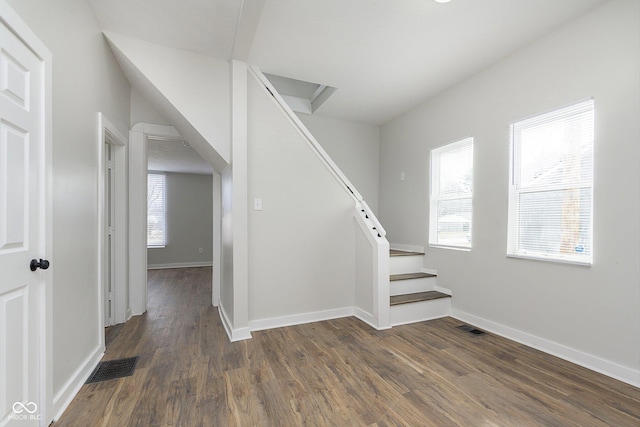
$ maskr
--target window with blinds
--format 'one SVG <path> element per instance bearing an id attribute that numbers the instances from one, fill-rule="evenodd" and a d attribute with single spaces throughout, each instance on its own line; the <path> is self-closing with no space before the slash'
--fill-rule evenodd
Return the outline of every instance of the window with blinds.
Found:
<path id="1" fill-rule="evenodd" d="M 473 138 L 466 139 L 437 148 L 430 152 L 430 207 L 429 230 L 429 245 L 437 246 L 466 249 L 471 249 L 472 223 L 473 169 Z"/>
<path id="2" fill-rule="evenodd" d="M 157 173 L 148 173 L 147 210 L 147 247 L 164 247 L 166 244 L 166 222 L 165 213 L 166 191 L 166 175 Z"/>
<path id="3" fill-rule="evenodd" d="M 511 256 L 585 264 L 592 264 L 592 237 L 594 138 L 594 103 L 592 99 L 574 105 L 514 123 L 511 127 L 511 176 L 509 200 L 508 247 L 507 253 Z"/>

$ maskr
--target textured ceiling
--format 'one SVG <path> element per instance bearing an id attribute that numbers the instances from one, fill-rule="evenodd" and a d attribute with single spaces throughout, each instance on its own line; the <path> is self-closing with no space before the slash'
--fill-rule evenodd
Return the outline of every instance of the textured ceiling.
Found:
<path id="1" fill-rule="evenodd" d="M 203 159 L 188 143 L 180 141 L 154 140 L 149 139 L 147 150 L 148 162 L 148 170 L 153 171 L 159 171 L 179 173 L 203 174 L 210 175 L 214 172 L 210 164 Z"/>
<path id="2" fill-rule="evenodd" d="M 547 33 L 577 18 L 606 0 L 456 0 L 443 4 L 428 0 L 88 0 L 104 29 L 161 44 L 227 59 L 241 51 L 247 53 L 249 63 L 260 67 L 264 72 L 336 87 L 336 93 L 319 108 L 316 114 L 375 124 L 382 124 L 511 54 Z"/>

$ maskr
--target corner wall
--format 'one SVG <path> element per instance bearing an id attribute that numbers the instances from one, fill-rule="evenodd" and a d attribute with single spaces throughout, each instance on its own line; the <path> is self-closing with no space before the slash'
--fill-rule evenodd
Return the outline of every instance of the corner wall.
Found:
<path id="1" fill-rule="evenodd" d="M 97 112 L 103 112 L 123 135 L 127 135 L 129 127 L 130 87 L 105 41 L 87 1 L 81 0 L 8 0 L 8 2 L 50 50 L 53 56 L 53 241 L 54 256 L 51 260 L 53 276 L 53 378 L 54 412 L 58 412 L 86 378 L 82 378 L 84 368 L 93 369 L 93 361 L 103 353 L 98 302 L 97 240 L 98 218 L 97 116 Z"/>
<path id="2" fill-rule="evenodd" d="M 428 247 L 428 162 L 430 149 L 469 136 L 474 136 L 474 186 L 473 249 L 469 252 L 427 248 L 426 267 L 438 269 L 438 284 L 453 291 L 453 311 L 455 315 L 632 383 L 640 384 L 640 173 L 638 165 L 640 154 L 640 78 L 640 4 L 634 0 L 612 0 L 488 69 L 383 126 L 381 133 L 381 200 L 380 217 L 392 243 Z M 596 120 L 594 205 L 594 264 L 590 267 L 506 258 L 508 188 L 509 124 L 514 121 L 589 98 L 595 98 Z M 398 179 L 403 170 L 406 174 L 405 182 Z"/>

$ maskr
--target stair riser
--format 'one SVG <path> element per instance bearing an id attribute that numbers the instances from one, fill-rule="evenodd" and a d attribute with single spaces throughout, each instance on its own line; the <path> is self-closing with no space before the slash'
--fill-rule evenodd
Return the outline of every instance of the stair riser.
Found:
<path id="1" fill-rule="evenodd" d="M 422 271 L 423 267 L 423 256 L 395 256 L 390 258 L 390 274 L 399 274 L 417 272 Z"/>
<path id="2" fill-rule="evenodd" d="M 450 304 L 451 298 L 443 298 L 441 299 L 425 301 L 414 303 L 402 304 L 390 307 L 390 320 L 391 326 L 395 326 L 429 320 L 449 316 L 451 311 Z"/>
<path id="3" fill-rule="evenodd" d="M 390 296 L 398 295 L 422 292 L 427 291 L 436 290 L 436 277 L 431 277 L 427 278 L 411 279 L 406 280 L 390 281 Z"/>

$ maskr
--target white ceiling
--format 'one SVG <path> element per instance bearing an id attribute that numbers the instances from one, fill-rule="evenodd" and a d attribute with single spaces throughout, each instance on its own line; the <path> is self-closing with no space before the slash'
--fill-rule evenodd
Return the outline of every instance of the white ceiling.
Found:
<path id="1" fill-rule="evenodd" d="M 182 141 L 164 140 L 157 140 L 149 139 L 147 148 L 148 166 L 148 171 L 160 171 L 178 173 L 185 173 L 210 175 L 214 172 L 212 166 L 206 161 L 187 143 Z"/>
<path id="2" fill-rule="evenodd" d="M 456 0 L 443 4 L 429 0 L 129 0 L 88 0 L 103 29 L 161 44 L 226 59 L 240 49 L 233 43 L 246 43 L 247 37 L 255 36 L 248 50 L 248 62 L 269 73 L 331 86 L 339 89 L 315 114 L 375 124 L 382 124 L 520 49 L 545 34 L 580 16 L 606 0 Z M 245 16 L 249 13 L 258 14 L 258 18 Z"/>

